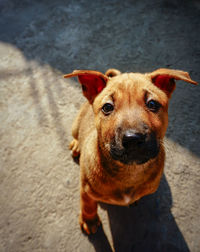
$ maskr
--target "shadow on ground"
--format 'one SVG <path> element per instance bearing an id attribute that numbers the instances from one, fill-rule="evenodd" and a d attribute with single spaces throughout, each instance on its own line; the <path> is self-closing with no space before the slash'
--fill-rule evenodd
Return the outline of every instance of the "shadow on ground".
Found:
<path id="1" fill-rule="evenodd" d="M 113 242 L 114 251 L 119 252 L 144 252 L 148 251 L 161 252 L 177 252 L 181 251 L 188 252 L 189 249 L 183 236 L 177 225 L 175 220 L 171 212 L 172 202 L 172 197 L 169 186 L 164 175 L 157 193 L 145 197 L 136 203 L 128 207 L 124 207 L 101 204 L 101 207 L 107 211 L 109 219 Z M 105 234 L 102 228 L 97 233 L 89 238 L 96 249 L 97 252 L 112 251 Z"/>

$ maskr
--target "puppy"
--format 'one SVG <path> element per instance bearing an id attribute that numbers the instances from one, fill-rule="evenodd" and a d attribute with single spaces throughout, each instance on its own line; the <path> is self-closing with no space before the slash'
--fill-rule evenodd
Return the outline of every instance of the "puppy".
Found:
<path id="1" fill-rule="evenodd" d="M 72 73 L 64 76 L 66 78 L 77 76 L 82 87 L 83 93 L 88 100 L 81 108 L 77 117 L 74 122 L 72 129 L 73 140 L 70 145 L 73 157 L 80 155 L 81 181 L 81 202 L 80 225 L 83 231 L 88 234 L 96 232 L 100 222 L 97 212 L 97 206 L 98 202 L 102 202 L 119 205 L 129 205 L 146 195 L 154 193 L 157 189 L 163 172 L 165 155 L 163 140 L 168 124 L 168 103 L 172 93 L 175 88 L 175 80 L 182 80 L 194 84 L 198 84 L 191 79 L 188 73 L 179 70 L 159 69 L 151 73 L 142 74 L 140 73 L 122 73 L 115 69 L 110 69 L 104 74 L 96 71 L 82 70 L 76 70 Z"/>

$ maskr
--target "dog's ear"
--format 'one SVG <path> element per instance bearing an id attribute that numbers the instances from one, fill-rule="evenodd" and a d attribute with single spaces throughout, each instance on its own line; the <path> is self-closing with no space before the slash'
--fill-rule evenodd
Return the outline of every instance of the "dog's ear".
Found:
<path id="1" fill-rule="evenodd" d="M 111 78 L 115 76 L 122 74 L 121 73 L 119 70 L 115 69 L 108 69 L 105 74 L 107 76 Z"/>
<path id="2" fill-rule="evenodd" d="M 92 104 L 95 98 L 105 87 L 108 80 L 108 77 L 102 73 L 97 71 L 87 70 L 76 70 L 71 73 L 66 75 L 64 75 L 64 78 L 76 77 L 77 76 L 79 81 L 82 86 L 82 90 L 84 95 L 88 100 L 91 104 Z"/>
<path id="3" fill-rule="evenodd" d="M 175 85 L 175 80 L 182 80 L 188 82 L 192 84 L 198 84 L 198 83 L 192 80 L 189 75 L 188 72 L 180 71 L 181 70 L 176 70 L 161 68 L 147 75 L 150 75 L 151 79 L 154 84 L 155 85 L 166 93 L 168 97 L 170 97 L 175 88 L 176 84 Z"/>

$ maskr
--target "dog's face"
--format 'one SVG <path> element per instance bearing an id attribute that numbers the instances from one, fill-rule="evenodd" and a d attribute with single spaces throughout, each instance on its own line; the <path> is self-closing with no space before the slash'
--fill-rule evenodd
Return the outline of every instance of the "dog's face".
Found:
<path id="1" fill-rule="evenodd" d="M 192 81 L 188 73 L 182 71 L 165 69 L 160 69 L 148 74 L 128 73 L 122 74 L 117 70 L 112 69 L 107 71 L 105 75 L 97 71 L 79 70 L 75 71 L 71 74 L 64 76 L 69 77 L 78 76 L 80 82 L 82 86 L 83 93 L 92 105 L 95 117 L 95 122 L 98 135 L 98 139 L 100 147 L 105 155 L 109 158 L 119 161 L 124 164 L 142 164 L 154 158 L 158 155 L 160 146 L 166 131 L 168 122 L 168 101 L 175 88 L 175 80 L 183 80 L 190 83 L 197 84 L 196 82 Z"/>
<path id="2" fill-rule="evenodd" d="M 134 163 L 141 164 L 146 162 L 150 159 L 155 158 L 159 152 L 159 147 L 167 129 L 168 117 L 167 113 L 168 107 L 168 96 L 154 85 L 149 77 L 142 74 L 136 74 L 131 73 L 127 74 L 122 74 L 109 79 L 105 88 L 96 98 L 93 104 L 93 108 L 95 116 L 95 121 L 101 146 L 104 150 L 104 153 L 108 153 L 114 159 L 126 164 L 130 164 Z"/>

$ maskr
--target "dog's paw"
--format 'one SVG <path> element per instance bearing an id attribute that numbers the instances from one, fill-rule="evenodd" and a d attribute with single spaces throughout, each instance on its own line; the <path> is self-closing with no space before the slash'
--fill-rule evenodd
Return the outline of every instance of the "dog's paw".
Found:
<path id="1" fill-rule="evenodd" d="M 69 147 L 70 150 L 72 150 L 72 156 L 74 157 L 78 157 L 80 154 L 80 152 L 78 140 L 74 139 L 73 139 L 70 144 Z"/>
<path id="2" fill-rule="evenodd" d="M 90 220 L 84 220 L 81 214 L 80 216 L 80 226 L 82 231 L 88 235 L 96 233 L 98 228 L 101 224 L 101 222 L 98 216 L 99 215 L 94 216 L 96 217 Z"/>

